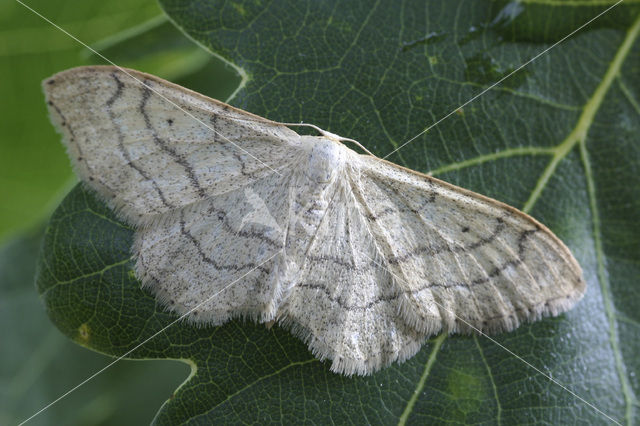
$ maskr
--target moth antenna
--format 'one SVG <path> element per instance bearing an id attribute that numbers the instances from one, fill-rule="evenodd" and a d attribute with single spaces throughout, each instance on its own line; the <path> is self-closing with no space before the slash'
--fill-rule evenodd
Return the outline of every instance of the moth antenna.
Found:
<path id="1" fill-rule="evenodd" d="M 279 123 L 288 126 L 304 126 L 312 128 L 319 132 L 323 136 L 329 139 L 339 142 L 350 142 L 355 144 L 368 154 L 372 156 L 378 158 L 360 143 L 355 140 L 350 138 L 346 138 L 328 131 L 322 129 L 312 124 L 304 123 Z"/>

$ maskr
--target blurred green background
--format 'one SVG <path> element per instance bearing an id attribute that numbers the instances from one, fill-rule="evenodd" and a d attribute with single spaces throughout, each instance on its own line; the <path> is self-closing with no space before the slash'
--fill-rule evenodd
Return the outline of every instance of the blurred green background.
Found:
<path id="1" fill-rule="evenodd" d="M 61 334 L 50 322 L 34 288 L 33 280 L 42 232 L 49 216 L 61 199 L 76 182 L 59 137 L 49 123 L 40 84 L 43 79 L 59 71 L 81 65 L 106 63 L 105 61 L 16 1 L 2 1 L 0 5 L 0 99 L 0 127 L 0 266 L 0 389 L 0 425 L 15 424 L 25 419 L 114 359 L 79 347 Z M 154 0 L 72 1 L 27 0 L 26 4 L 117 64 L 146 71 L 223 100 L 229 97 L 240 81 L 235 71 L 194 44 L 170 24 Z M 179 384 L 187 378 L 190 369 L 185 363 L 171 361 L 139 362 L 121 361 L 34 419 L 30 424 L 146 424 Z M 218 84 L 211 84 L 212 76 Z"/>

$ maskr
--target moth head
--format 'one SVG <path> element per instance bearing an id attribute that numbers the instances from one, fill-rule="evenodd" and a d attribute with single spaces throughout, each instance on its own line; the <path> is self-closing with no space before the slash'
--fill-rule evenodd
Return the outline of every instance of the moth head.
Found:
<path id="1" fill-rule="evenodd" d="M 304 144 L 308 151 L 308 168 L 306 173 L 309 178 L 319 183 L 326 183 L 331 182 L 336 174 L 344 168 L 349 152 L 349 150 L 341 144 L 338 140 L 330 139 L 324 136 L 302 136 Z"/>

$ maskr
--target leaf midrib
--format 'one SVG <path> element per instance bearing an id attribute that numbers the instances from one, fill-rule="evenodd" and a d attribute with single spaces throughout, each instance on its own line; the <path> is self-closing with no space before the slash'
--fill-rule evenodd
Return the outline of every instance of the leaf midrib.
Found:
<path id="1" fill-rule="evenodd" d="M 398 422 L 398 426 L 404 426 L 409 416 L 413 410 L 413 408 L 424 387 L 426 380 L 430 373 L 432 367 L 435 362 L 437 355 L 438 354 L 442 344 L 448 335 L 442 334 L 433 340 L 434 346 L 428 359 L 420 379 L 409 400 Z"/>

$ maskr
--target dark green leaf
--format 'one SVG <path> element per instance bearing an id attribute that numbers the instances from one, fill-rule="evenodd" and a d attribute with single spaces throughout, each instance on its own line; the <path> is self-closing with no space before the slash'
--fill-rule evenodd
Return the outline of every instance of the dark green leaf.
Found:
<path id="1" fill-rule="evenodd" d="M 640 149 L 636 139 L 640 129 L 640 59 L 638 2 L 627 1 L 464 108 L 457 108 L 608 6 L 598 2 L 571 2 L 534 4 L 479 1 L 385 2 L 337 2 L 165 0 L 161 2 L 170 18 L 199 43 L 240 67 L 248 78 L 231 103 L 274 120 L 311 122 L 340 135 L 355 138 L 378 155 L 386 155 L 447 114 L 456 112 L 390 157 L 395 161 L 525 209 L 552 229 L 568 244 L 582 265 L 589 286 L 586 297 L 573 311 L 495 337 L 515 355 L 483 337 L 442 336 L 431 340 L 415 358 L 368 377 L 347 378 L 328 372 L 328 365 L 315 360 L 302 343 L 277 326 L 270 329 L 251 323 L 233 322 L 221 327 L 195 328 L 179 322 L 130 355 L 136 358 L 186 358 L 198 369 L 158 414 L 157 423 L 197 422 L 422 423 L 605 423 L 604 415 L 529 366 L 541 370 L 608 415 L 630 425 L 637 422 L 639 323 L 637 278 L 640 274 L 640 177 Z M 118 356 L 134 347 L 177 318 L 158 307 L 152 297 L 140 289 L 131 269 L 130 248 L 133 232 L 90 195 L 78 188 L 61 205 L 48 228 L 38 285 L 54 323 L 80 344 Z"/>
<path id="2" fill-rule="evenodd" d="M 45 78 L 62 69 L 79 65 L 79 53 L 84 47 L 16 1 L 0 2 L 0 73 L 3 77 L 0 81 L 0 127 L 2 131 L 0 140 L 0 240 L 17 230 L 40 223 L 51 214 L 52 209 L 62 198 L 61 190 L 68 191 L 73 180 L 68 160 L 59 142 L 59 135 L 51 131 L 40 83 Z M 145 0 L 86 0 L 82 2 L 38 0 L 30 0 L 23 3 L 39 12 L 83 41 L 90 44 L 99 39 L 161 13 L 156 3 Z"/>
<path id="3" fill-rule="evenodd" d="M 215 96 L 225 100 L 233 91 L 237 85 L 237 77 L 235 72 L 228 66 L 205 50 L 196 45 L 190 40 L 182 36 L 179 30 L 169 21 L 165 15 L 159 15 L 154 19 L 105 39 L 93 46 L 100 53 L 91 55 L 90 60 L 97 63 L 105 62 L 103 57 L 118 65 L 149 72 L 166 79 L 180 83 L 192 89 L 202 85 L 202 80 L 206 81 L 205 87 L 212 91 L 211 80 L 216 82 L 214 89 Z"/>
<path id="4" fill-rule="evenodd" d="M 74 345 L 52 326 L 45 313 L 33 285 L 37 257 L 43 232 L 40 227 L 12 240 L 0 248 L 0 322 L 3 326 L 0 332 L 2 361 L 0 368 L 0 424 L 6 425 L 17 424 L 30 416 L 110 362 L 110 358 Z M 179 363 L 168 361 L 149 363 L 137 363 L 129 361 L 117 364 L 106 374 L 100 376 L 86 385 L 81 392 L 74 393 L 38 416 L 30 424 L 40 425 L 51 424 L 76 424 L 81 425 L 121 424 L 125 421 L 134 424 L 148 421 L 159 405 L 169 397 L 173 388 L 185 377 L 187 368 Z M 163 375 L 157 375 L 158 369 L 162 369 Z M 145 395 L 144 400 L 138 399 L 138 395 Z"/>

